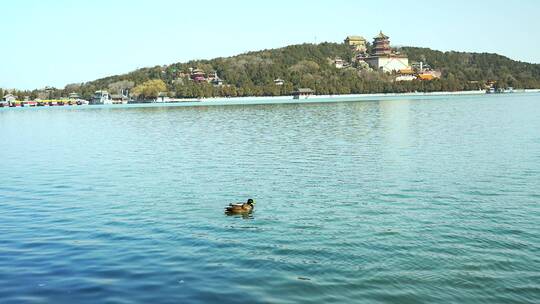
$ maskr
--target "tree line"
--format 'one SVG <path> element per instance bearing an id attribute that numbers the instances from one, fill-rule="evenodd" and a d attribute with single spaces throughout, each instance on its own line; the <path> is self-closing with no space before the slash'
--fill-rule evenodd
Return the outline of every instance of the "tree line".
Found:
<path id="1" fill-rule="evenodd" d="M 497 87 L 532 88 L 540 88 L 540 65 L 515 61 L 501 55 L 485 53 L 442 52 L 426 48 L 404 47 L 399 50 L 408 56 L 411 63 L 421 61 L 442 72 L 441 78 L 429 81 L 418 80 L 395 82 L 395 75 L 373 70 L 361 64 L 339 69 L 334 66 L 333 59 L 338 57 L 352 63 L 355 54 L 347 45 L 335 43 L 293 45 L 282 48 L 247 53 L 231 57 L 208 60 L 198 60 L 139 69 L 126 74 L 108 77 L 85 83 L 71 84 L 62 89 L 48 90 L 44 95 L 43 90 L 21 91 L 14 94 L 38 97 L 48 96 L 58 98 L 74 92 L 79 94 L 82 98 L 89 99 L 97 90 L 108 89 L 113 93 L 120 91 L 129 91 L 133 97 L 140 99 L 151 99 L 160 94 L 178 98 L 223 97 L 250 96 L 270 96 L 289 95 L 294 89 L 304 87 L 313 89 L 318 94 L 330 95 L 335 94 L 385 93 L 452 91 L 484 89 L 487 84 L 494 83 Z M 190 68 L 200 69 L 209 74 L 215 72 L 225 83 L 221 86 L 215 86 L 206 82 L 198 83 L 190 79 Z M 285 80 L 280 87 L 273 82 L 277 78 Z"/>

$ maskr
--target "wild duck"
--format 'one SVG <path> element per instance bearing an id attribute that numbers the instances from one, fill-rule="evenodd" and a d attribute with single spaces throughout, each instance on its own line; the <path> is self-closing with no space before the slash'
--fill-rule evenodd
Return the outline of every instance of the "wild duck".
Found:
<path id="1" fill-rule="evenodd" d="M 230 205 L 225 208 L 225 213 L 231 214 L 235 214 L 248 213 L 254 210 L 255 201 L 252 199 L 248 199 L 246 203 L 234 203 L 228 204 Z"/>

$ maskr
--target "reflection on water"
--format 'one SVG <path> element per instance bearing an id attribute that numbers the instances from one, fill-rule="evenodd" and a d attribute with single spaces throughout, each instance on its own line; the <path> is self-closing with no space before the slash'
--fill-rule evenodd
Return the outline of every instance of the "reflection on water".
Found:
<path id="1" fill-rule="evenodd" d="M 236 214 L 230 213 L 225 213 L 225 215 L 229 217 L 241 219 L 246 220 L 252 220 L 254 219 L 253 212 L 249 212 L 251 213 Z"/>
<path id="2" fill-rule="evenodd" d="M 540 123 L 538 95 L 513 95 L 499 96 L 415 98 L 358 102 L 179 107 L 105 107 L 34 109 L 0 109 L 0 177 L 0 236 L 0 298 L 3 303 L 97 303 L 209 303 L 223 301 L 230 303 L 347 303 L 361 300 L 366 303 L 436 303 L 441 302 L 534 303 L 540 296 L 536 283 L 539 270 L 540 170 Z M 229 202 L 253 196 L 259 202 L 253 213 L 227 216 L 222 208 Z"/>
<path id="3" fill-rule="evenodd" d="M 254 211 L 250 211 L 250 212 L 241 213 L 225 212 L 224 214 L 229 217 L 246 219 L 250 219 L 248 220 L 254 219 L 253 212 L 254 214 Z"/>

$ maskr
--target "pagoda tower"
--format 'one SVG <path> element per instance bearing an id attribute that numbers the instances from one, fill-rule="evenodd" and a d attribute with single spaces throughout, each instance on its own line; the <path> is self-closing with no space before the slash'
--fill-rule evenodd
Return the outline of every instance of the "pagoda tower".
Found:
<path id="1" fill-rule="evenodd" d="M 410 69 L 407 56 L 403 54 L 393 53 L 390 44 L 389 37 L 385 35 L 381 32 L 374 38 L 373 45 L 370 56 L 361 59 L 370 65 L 369 66 L 375 70 L 380 70 L 384 72 L 390 73 L 397 72 L 404 70 Z"/>
<path id="2" fill-rule="evenodd" d="M 372 56 L 387 56 L 391 55 L 391 51 L 389 37 L 385 35 L 380 31 L 379 35 L 377 35 L 374 39 L 373 43 Z"/>

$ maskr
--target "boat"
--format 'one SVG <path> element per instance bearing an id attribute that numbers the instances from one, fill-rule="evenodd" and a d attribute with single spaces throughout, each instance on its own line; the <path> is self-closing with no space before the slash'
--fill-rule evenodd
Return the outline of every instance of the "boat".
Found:
<path id="1" fill-rule="evenodd" d="M 509 87 L 505 88 L 506 89 L 500 88 L 491 87 L 486 90 L 487 95 L 488 94 L 494 94 L 509 93 L 513 93 L 514 91 L 513 87 Z"/>
<path id="2" fill-rule="evenodd" d="M 504 88 L 503 93 L 513 93 L 514 91 L 513 87 L 509 87 L 505 89 Z"/>

